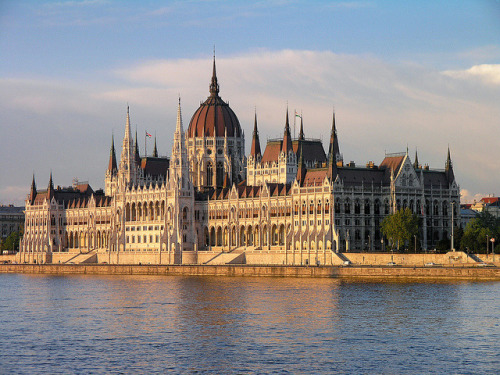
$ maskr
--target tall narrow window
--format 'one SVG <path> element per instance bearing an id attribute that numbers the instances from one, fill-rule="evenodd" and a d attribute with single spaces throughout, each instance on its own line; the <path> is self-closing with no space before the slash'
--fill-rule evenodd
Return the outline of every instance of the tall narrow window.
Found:
<path id="1" fill-rule="evenodd" d="M 213 183 L 213 167 L 211 162 L 209 162 L 208 161 L 207 166 L 206 175 L 207 173 L 206 180 L 206 184 L 207 186 L 211 186 Z"/>

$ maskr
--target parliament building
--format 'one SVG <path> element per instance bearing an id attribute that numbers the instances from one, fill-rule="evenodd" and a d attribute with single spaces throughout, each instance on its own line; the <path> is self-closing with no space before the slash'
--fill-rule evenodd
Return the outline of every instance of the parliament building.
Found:
<path id="1" fill-rule="evenodd" d="M 128 107 L 120 158 L 118 163 L 113 138 L 105 178 L 105 189 L 95 191 L 86 183 L 75 182 L 72 187 L 55 187 L 51 175 L 46 189 L 38 190 L 34 178 L 26 200 L 24 233 L 18 256 L 20 262 L 41 263 L 81 263 L 90 262 L 130 264 L 286 264 L 294 265 L 334 264 L 344 251 L 388 251 L 390 246 L 379 230 L 382 219 L 402 208 L 410 208 L 420 219 L 418 240 L 423 249 L 433 249 L 438 241 L 450 238 L 452 222 L 459 223 L 460 191 L 454 175 L 449 148 L 444 170 L 435 170 L 420 164 L 416 153 L 412 161 L 407 153 L 386 154 L 378 166 L 373 161 L 361 166 L 344 162 L 340 149 L 334 113 L 332 119 L 330 140 L 325 149 L 320 140 L 306 138 L 302 121 L 298 138 L 291 138 L 288 110 L 284 116 L 283 138 L 268 140 L 262 153 L 256 114 L 254 122 L 250 152 L 246 155 L 244 133 L 235 113 L 220 96 L 214 57 L 209 95 L 192 116 L 188 128 L 184 131 L 180 99 L 177 110 L 177 119 L 170 158 L 158 156 L 156 144 L 152 156 L 140 156 L 136 134 L 133 140 Z"/>

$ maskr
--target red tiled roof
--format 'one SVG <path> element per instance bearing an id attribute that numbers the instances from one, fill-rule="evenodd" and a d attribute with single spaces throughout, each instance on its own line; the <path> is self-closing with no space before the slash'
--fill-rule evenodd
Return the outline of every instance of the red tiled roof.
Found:
<path id="1" fill-rule="evenodd" d="M 394 174 L 396 175 L 397 174 L 402 163 L 405 157 L 405 155 L 402 155 L 398 156 L 386 156 L 379 166 L 379 169 L 385 169 L 394 170 Z"/>
<path id="2" fill-rule="evenodd" d="M 318 186 L 322 184 L 324 180 L 327 176 L 328 169 L 324 168 L 319 168 L 317 169 L 311 169 L 307 170 L 304 178 L 303 185 L 304 187 L 309 186 Z"/>
<path id="3" fill-rule="evenodd" d="M 484 197 L 480 200 L 485 203 L 490 204 L 498 202 L 499 198 L 500 197 Z"/>
<path id="4" fill-rule="evenodd" d="M 281 147 L 282 141 L 269 141 L 267 144 L 263 155 L 261 161 L 262 164 L 268 162 L 273 162 L 278 161 L 279 156 L 281 151 Z"/>

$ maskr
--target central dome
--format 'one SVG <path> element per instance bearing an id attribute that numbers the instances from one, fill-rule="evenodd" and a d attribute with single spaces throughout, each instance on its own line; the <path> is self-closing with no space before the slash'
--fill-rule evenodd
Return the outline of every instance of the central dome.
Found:
<path id="1" fill-rule="evenodd" d="M 219 86 L 217 82 L 215 63 L 214 57 L 213 68 L 213 73 L 210 88 L 210 95 L 204 103 L 202 103 L 192 117 L 187 132 L 187 136 L 191 138 L 198 137 L 223 137 L 227 134 L 230 137 L 241 137 L 242 131 L 238 120 L 235 114 L 226 102 L 222 100 L 219 95 Z"/>

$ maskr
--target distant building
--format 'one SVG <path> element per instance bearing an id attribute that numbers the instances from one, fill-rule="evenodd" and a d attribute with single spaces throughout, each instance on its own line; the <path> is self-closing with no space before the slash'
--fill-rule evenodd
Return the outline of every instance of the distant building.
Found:
<path id="1" fill-rule="evenodd" d="M 330 139 L 326 152 L 321 140 L 305 138 L 302 120 L 298 139 L 291 138 L 288 111 L 285 115 L 282 138 L 268 141 L 261 153 L 257 119 L 255 114 L 250 154 L 245 158 L 244 145 L 244 132 L 233 110 L 220 98 L 214 58 L 209 95 L 192 116 L 188 129 L 184 131 L 179 100 L 176 126 L 170 158 L 158 158 L 156 148 L 152 156 L 139 157 L 137 135 L 134 143 L 130 128 L 130 114 L 127 110 L 120 162 L 117 162 L 113 138 L 105 181 L 105 191 L 94 191 L 86 183 L 67 188 L 54 188 L 51 175 L 47 190 L 37 190 L 34 178 L 26 203 L 26 221 L 21 261 L 50 261 L 55 253 L 95 251 L 106 255 L 109 262 L 130 262 L 181 263 L 240 262 L 244 259 L 258 263 L 295 264 L 328 264 L 336 252 L 359 250 L 382 251 L 387 244 L 380 231 L 380 222 L 388 215 L 402 208 L 409 208 L 421 221 L 419 237 L 424 249 L 434 248 L 438 241 L 450 238 L 453 217 L 455 226 L 460 222 L 459 205 L 459 187 L 455 179 L 449 148 L 444 170 L 436 170 L 420 165 L 416 153 L 413 162 L 407 152 L 386 155 L 378 166 L 372 162 L 360 167 L 353 162 L 344 164 L 333 114 Z"/>
<path id="2" fill-rule="evenodd" d="M 467 207 L 471 205 L 461 205 L 460 216 L 460 228 L 465 229 L 468 223 L 473 219 L 477 217 L 478 212 Z"/>
<path id="3" fill-rule="evenodd" d="M 24 222 L 24 207 L 16 207 L 12 205 L 6 205 L 8 206 L 0 205 L 0 236 L 3 241 L 12 233 L 20 230 Z"/>
<path id="4" fill-rule="evenodd" d="M 474 203 L 469 207 L 473 210 L 477 212 L 487 212 L 497 218 L 500 218 L 500 197 L 484 197 L 479 201 Z"/>

